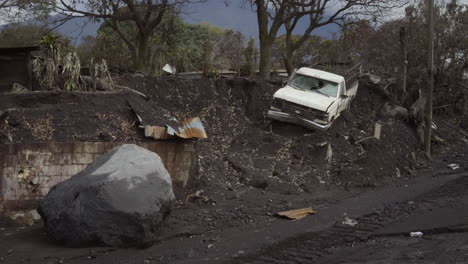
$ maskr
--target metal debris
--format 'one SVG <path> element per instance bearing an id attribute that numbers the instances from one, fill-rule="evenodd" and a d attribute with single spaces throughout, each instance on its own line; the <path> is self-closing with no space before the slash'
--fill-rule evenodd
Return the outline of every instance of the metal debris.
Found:
<path id="1" fill-rule="evenodd" d="M 189 118 L 183 121 L 182 123 L 182 127 L 177 129 L 173 129 L 172 127 L 168 126 L 168 134 L 173 136 L 175 135 L 181 138 L 188 139 L 202 139 L 207 138 L 207 135 L 204 128 L 200 118 L 196 117 L 194 118 Z"/>
<path id="2" fill-rule="evenodd" d="M 140 124 L 139 127 L 144 128 L 145 132 L 145 137 L 151 137 L 155 139 L 169 139 L 173 138 L 192 139 L 203 139 L 207 138 L 206 132 L 200 118 L 196 117 L 192 118 L 188 118 L 183 121 L 179 123 L 176 118 L 170 118 L 167 122 L 164 126 L 157 126 L 145 125 L 143 120 L 132 105 L 130 104 L 131 109 L 133 110 Z M 167 123 L 171 123 L 171 125 L 167 124 Z"/>
<path id="3" fill-rule="evenodd" d="M 158 126 L 144 126 L 145 132 L 145 137 L 152 137 L 156 139 L 169 139 L 172 137 L 176 137 L 186 139 L 202 139 L 207 138 L 207 135 L 201 120 L 197 117 L 193 118 L 189 118 L 183 121 L 180 127 L 174 128 L 168 125 L 164 127 Z"/>

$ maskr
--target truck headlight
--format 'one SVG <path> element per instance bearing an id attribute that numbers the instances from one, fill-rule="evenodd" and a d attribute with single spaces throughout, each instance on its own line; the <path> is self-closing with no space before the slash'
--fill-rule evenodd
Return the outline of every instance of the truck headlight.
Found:
<path id="1" fill-rule="evenodd" d="M 273 108 L 273 107 L 281 110 L 283 106 L 283 103 L 281 99 L 274 98 L 271 104 L 272 108 Z"/>

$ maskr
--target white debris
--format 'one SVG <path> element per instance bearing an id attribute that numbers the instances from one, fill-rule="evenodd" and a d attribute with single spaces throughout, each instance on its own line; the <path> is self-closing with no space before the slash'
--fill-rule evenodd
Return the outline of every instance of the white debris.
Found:
<path id="1" fill-rule="evenodd" d="M 423 235 L 423 233 L 419 231 L 415 232 L 410 232 L 410 237 L 416 237 L 421 238 Z"/>
<path id="2" fill-rule="evenodd" d="M 326 158 L 324 159 L 328 160 L 326 161 L 330 163 L 332 160 L 333 153 L 332 148 L 330 143 L 328 143 L 327 151 L 326 154 Z"/>
<path id="3" fill-rule="evenodd" d="M 161 69 L 165 72 L 171 74 L 175 74 L 176 72 L 176 68 L 168 64 L 167 64 Z"/>
<path id="4" fill-rule="evenodd" d="M 458 164 L 452 163 L 454 164 L 450 164 L 447 166 L 454 170 L 461 168 L 460 167 L 460 165 Z"/>
<path id="5" fill-rule="evenodd" d="M 344 225 L 348 225 L 353 227 L 357 225 L 358 223 L 359 222 L 355 220 L 346 216 L 345 216 L 344 220 L 345 219 L 342 223 Z"/>
<path id="6" fill-rule="evenodd" d="M 382 126 L 381 124 L 377 122 L 376 124 L 375 122 L 374 131 L 374 137 L 379 140 L 380 140 L 381 134 Z"/>
<path id="7" fill-rule="evenodd" d="M 379 84 L 382 80 L 382 78 L 378 76 L 369 74 L 369 78 L 372 83 L 375 84 Z"/>

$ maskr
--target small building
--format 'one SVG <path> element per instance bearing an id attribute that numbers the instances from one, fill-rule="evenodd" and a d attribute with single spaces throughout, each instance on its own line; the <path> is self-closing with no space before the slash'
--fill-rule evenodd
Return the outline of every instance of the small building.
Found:
<path id="1" fill-rule="evenodd" d="M 32 84 L 33 78 L 32 73 L 31 52 L 40 50 L 40 46 L 25 46 L 21 47 L 0 47 L 0 92 L 10 91 L 14 83 L 18 83 L 29 89 L 32 89 Z"/>

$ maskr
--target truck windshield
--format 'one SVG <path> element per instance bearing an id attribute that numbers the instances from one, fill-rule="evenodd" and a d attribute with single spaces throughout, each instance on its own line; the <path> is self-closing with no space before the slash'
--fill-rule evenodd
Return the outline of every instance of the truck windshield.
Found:
<path id="1" fill-rule="evenodd" d="M 299 74 L 295 74 L 293 78 L 289 83 L 292 87 L 304 90 L 313 91 L 329 96 L 336 97 L 338 93 L 338 84 L 333 82 L 328 81 L 313 77 L 305 75 Z"/>

